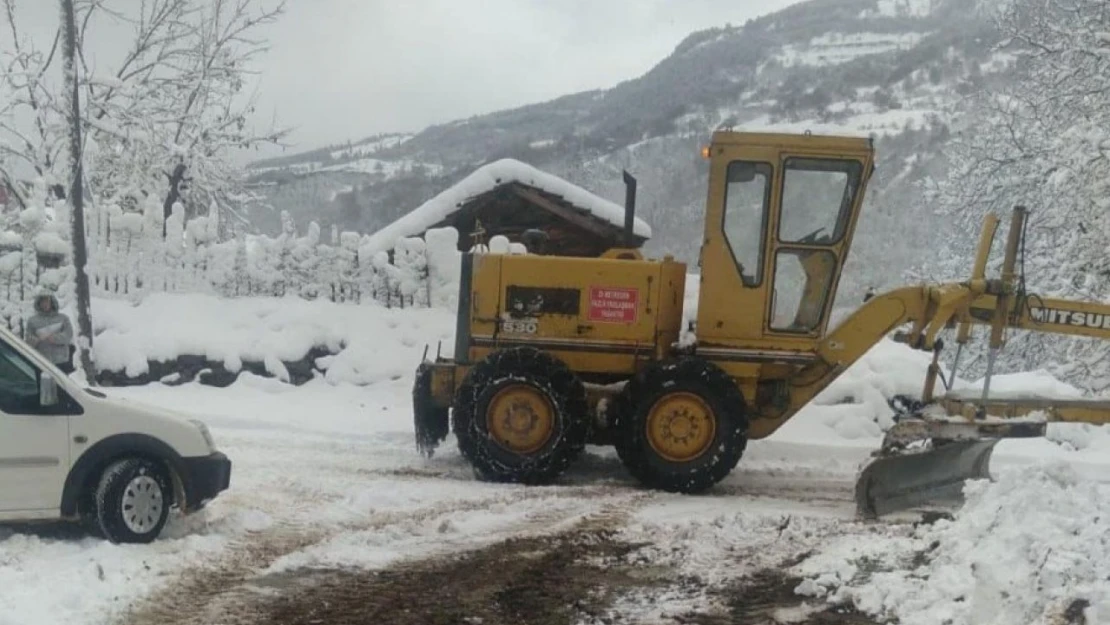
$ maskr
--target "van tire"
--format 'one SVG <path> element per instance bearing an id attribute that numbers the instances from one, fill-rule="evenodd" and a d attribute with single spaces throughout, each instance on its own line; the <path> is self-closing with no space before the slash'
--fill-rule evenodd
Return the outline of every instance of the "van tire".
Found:
<path id="1" fill-rule="evenodd" d="M 127 543 L 144 544 L 152 542 L 160 533 L 168 518 L 169 510 L 172 504 L 173 490 L 169 474 L 163 464 L 145 458 L 131 457 L 118 460 L 109 464 L 101 475 L 95 494 L 96 510 L 100 528 L 105 538 L 114 543 Z"/>

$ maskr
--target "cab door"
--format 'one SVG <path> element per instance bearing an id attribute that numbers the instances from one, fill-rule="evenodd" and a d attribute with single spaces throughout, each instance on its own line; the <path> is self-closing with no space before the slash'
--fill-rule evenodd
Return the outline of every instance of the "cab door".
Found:
<path id="1" fill-rule="evenodd" d="M 51 516 L 59 512 L 64 482 L 70 465 L 69 448 L 69 416 L 55 407 L 43 407 L 40 403 L 40 369 L 0 337 L 0 517 L 28 517 Z"/>
<path id="2" fill-rule="evenodd" d="M 784 155 L 780 163 L 781 176 L 780 205 L 770 241 L 771 255 L 772 296 L 766 301 L 765 333 L 787 340 L 792 337 L 809 342 L 824 334 L 857 217 L 865 174 L 865 159 L 849 157 Z"/>

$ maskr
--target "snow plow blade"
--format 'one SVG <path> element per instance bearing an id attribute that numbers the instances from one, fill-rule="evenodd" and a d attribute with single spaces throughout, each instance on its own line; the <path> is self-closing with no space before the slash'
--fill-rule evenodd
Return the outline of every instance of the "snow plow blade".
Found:
<path id="1" fill-rule="evenodd" d="M 1044 436 L 1046 424 L 1042 422 L 994 422 L 938 421 L 913 419 L 898 423 L 888 432 L 877 458 L 864 468 L 857 481 L 855 494 L 858 514 L 865 518 L 873 518 L 894 512 L 918 508 L 955 507 L 963 503 L 963 488 L 967 480 L 990 479 L 989 464 L 994 447 L 1004 438 L 1022 438 Z M 908 443 L 928 441 L 929 446 L 920 451 L 899 449 Z"/>
<path id="2" fill-rule="evenodd" d="M 998 440 L 952 442 L 930 450 L 878 458 L 866 467 L 857 481 L 856 492 L 857 512 L 865 518 L 873 518 L 893 512 L 937 505 L 957 505 L 962 502 L 962 492 L 965 481 L 975 479 L 989 479 L 989 462 L 992 451 Z"/>

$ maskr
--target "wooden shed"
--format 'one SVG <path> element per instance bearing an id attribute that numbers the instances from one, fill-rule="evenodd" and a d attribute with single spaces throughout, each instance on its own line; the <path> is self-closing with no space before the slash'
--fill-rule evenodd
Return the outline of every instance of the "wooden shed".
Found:
<path id="1" fill-rule="evenodd" d="M 392 224 L 371 235 L 371 247 L 381 250 L 392 249 L 398 238 L 420 236 L 431 228 L 454 227 L 459 233 L 459 251 L 468 251 L 475 242 L 477 233 L 485 243 L 500 234 L 514 243 L 525 243 L 525 231 L 542 230 L 547 239 L 542 253 L 570 256 L 598 256 L 610 248 L 623 246 L 640 247 L 651 237 L 651 229 L 645 221 L 632 217 L 630 243 L 625 240 L 626 207 L 606 200 L 564 180 L 519 161 L 504 159 L 484 166 Z"/>

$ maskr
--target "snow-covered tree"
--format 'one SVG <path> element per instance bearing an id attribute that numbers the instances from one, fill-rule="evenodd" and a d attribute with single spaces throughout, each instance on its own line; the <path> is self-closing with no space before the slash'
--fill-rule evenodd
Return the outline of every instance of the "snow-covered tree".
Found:
<path id="1" fill-rule="evenodd" d="M 414 237 L 400 238 L 394 250 L 394 264 L 396 268 L 396 283 L 395 288 L 399 297 L 400 307 L 426 307 L 430 298 L 428 287 L 428 271 L 425 239 Z"/>
<path id="2" fill-rule="evenodd" d="M 970 97 L 971 108 L 949 147 L 951 173 L 935 199 L 966 237 L 953 242 L 943 274 L 948 278 L 965 277 L 983 216 L 991 210 L 1005 217 L 1013 206 L 1021 203 L 1031 210 L 1021 271 L 1031 293 L 1083 300 L 1110 300 L 1110 260 L 1106 253 L 1106 241 L 1110 239 L 1110 0 L 1014 0 L 1005 6 L 999 20 L 1007 39 L 1004 46 L 1019 57 L 1016 81 L 1006 87 L 982 91 Z M 1016 333 L 1007 348 L 1004 363 L 1012 367 L 1050 366 L 1057 374 L 1095 390 L 1110 387 L 1110 347 L 1102 343 L 1035 333 Z M 1006 234 L 1004 225 L 996 238 L 992 265 L 996 272 Z"/>
<path id="3" fill-rule="evenodd" d="M 258 199 L 246 186 L 242 168 L 230 159 L 233 151 L 279 142 L 285 133 L 272 128 L 257 133 L 249 121 L 255 104 L 243 94 L 253 61 L 267 48 L 256 32 L 283 12 L 284 0 L 138 0 L 114 6 L 107 0 L 77 0 L 77 50 L 81 80 L 85 179 L 94 200 L 158 197 L 166 220 L 180 201 L 186 220 L 215 206 L 225 232 L 239 217 L 243 207 Z M 22 205 L 18 171 L 32 171 L 54 185 L 66 179 L 63 151 L 66 144 L 64 86 L 56 81 L 51 70 L 59 60 L 57 35 L 52 43 L 32 40 L 20 29 L 16 0 L 0 0 L 0 25 L 11 40 L 9 55 L 0 58 L 0 183 L 10 183 Z M 110 22 L 129 25 L 133 33 L 130 48 L 115 67 L 95 66 L 85 54 L 86 42 L 96 39 L 97 28 Z M 66 191 L 60 184 L 56 189 L 60 197 Z"/>
<path id="4" fill-rule="evenodd" d="M 289 250 L 288 265 L 285 270 L 286 274 L 293 283 L 297 285 L 296 290 L 298 295 L 306 299 L 316 299 L 320 294 L 321 290 L 319 270 L 330 265 L 320 254 L 320 228 L 316 222 L 310 222 L 306 236 L 298 238 L 294 237 L 289 240 Z"/>
<path id="5" fill-rule="evenodd" d="M 336 253 L 336 270 L 335 274 L 336 286 L 336 301 L 359 301 L 361 293 L 358 284 L 358 248 L 360 240 L 358 234 L 353 232 L 343 232 L 339 235 L 338 246 Z"/>

